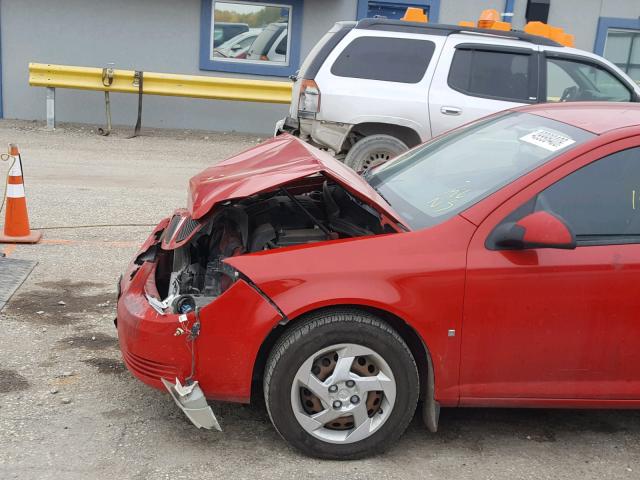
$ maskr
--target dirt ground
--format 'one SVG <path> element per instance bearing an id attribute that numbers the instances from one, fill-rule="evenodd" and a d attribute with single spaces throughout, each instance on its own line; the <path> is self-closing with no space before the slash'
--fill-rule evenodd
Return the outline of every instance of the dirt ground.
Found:
<path id="1" fill-rule="evenodd" d="M 0 246 L 10 257 L 37 260 L 38 265 L 0 316 L 0 479 L 74 479 L 219 478 L 260 479 L 291 478 L 412 479 L 640 479 L 640 411 L 579 411 L 475 409 L 442 411 L 439 434 L 428 434 L 417 417 L 403 438 L 384 455 L 355 462 L 328 462 L 307 458 L 290 449 L 273 429 L 262 407 L 214 403 L 224 432 L 199 431 L 185 420 L 168 395 L 148 388 L 130 375 L 122 363 L 113 324 L 115 281 L 151 227 L 174 208 L 185 204 L 188 178 L 205 167 L 257 143 L 259 138 L 234 134 L 145 130 L 141 138 L 127 139 L 129 131 L 121 130 L 107 138 L 98 136 L 91 127 L 65 126 L 49 133 L 38 123 L 1 121 L 0 142 L 17 142 L 21 147 L 32 227 L 43 228 L 44 242 L 33 246 Z M 2 179 L 8 165 L 0 164 Z"/>

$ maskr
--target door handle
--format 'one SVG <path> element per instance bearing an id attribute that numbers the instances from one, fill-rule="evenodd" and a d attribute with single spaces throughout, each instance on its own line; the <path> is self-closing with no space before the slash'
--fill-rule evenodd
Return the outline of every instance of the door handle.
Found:
<path id="1" fill-rule="evenodd" d="M 440 110 L 442 114 L 449 115 L 459 115 L 462 113 L 462 109 L 457 107 L 449 106 L 442 106 Z"/>

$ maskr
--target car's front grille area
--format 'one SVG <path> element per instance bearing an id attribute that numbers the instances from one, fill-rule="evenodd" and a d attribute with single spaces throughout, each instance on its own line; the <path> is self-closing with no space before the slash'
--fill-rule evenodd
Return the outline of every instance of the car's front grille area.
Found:
<path id="1" fill-rule="evenodd" d="M 163 378 L 170 380 L 178 376 L 177 369 L 173 366 L 146 359 L 128 351 L 124 351 L 123 354 L 124 359 L 130 369 L 140 374 L 153 379 L 156 380 Z"/>
<path id="2" fill-rule="evenodd" d="M 184 223 L 176 239 L 177 242 L 181 242 L 190 236 L 199 225 L 198 222 L 190 218 L 188 218 Z"/>

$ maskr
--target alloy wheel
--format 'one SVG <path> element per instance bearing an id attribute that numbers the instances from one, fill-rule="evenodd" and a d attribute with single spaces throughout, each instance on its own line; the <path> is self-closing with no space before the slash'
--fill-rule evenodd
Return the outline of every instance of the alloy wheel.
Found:
<path id="1" fill-rule="evenodd" d="M 370 348 L 351 343 L 335 345 L 322 349 L 306 359 L 299 368 L 294 378 L 291 389 L 291 406 L 296 419 L 303 429 L 311 435 L 323 441 L 336 444 L 346 444 L 360 441 L 369 437 L 383 425 L 392 413 L 396 397 L 396 381 L 388 364 L 380 355 Z"/>

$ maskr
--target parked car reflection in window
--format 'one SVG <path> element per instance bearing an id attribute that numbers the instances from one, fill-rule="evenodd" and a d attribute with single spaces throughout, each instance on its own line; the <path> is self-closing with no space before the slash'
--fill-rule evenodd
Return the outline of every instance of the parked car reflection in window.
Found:
<path id="1" fill-rule="evenodd" d="M 215 1 L 212 13 L 213 17 L 211 37 L 211 50 L 210 59 L 217 61 L 268 62 L 288 64 L 289 38 L 291 7 L 264 3 L 225 2 Z"/>

